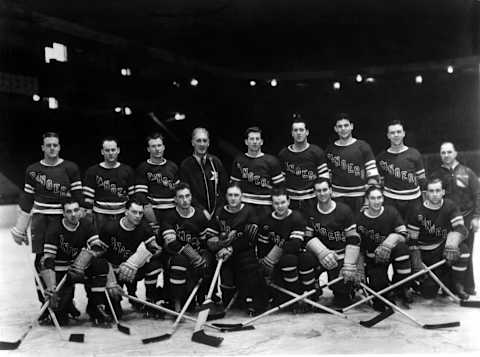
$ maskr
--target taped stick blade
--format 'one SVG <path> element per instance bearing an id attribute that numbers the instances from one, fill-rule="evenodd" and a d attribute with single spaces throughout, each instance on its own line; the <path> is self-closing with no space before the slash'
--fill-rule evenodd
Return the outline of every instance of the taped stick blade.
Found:
<path id="1" fill-rule="evenodd" d="M 145 344 L 157 342 L 169 339 L 172 335 L 171 333 L 167 333 L 162 335 L 148 338 L 142 339 L 142 343 Z"/>
<path id="2" fill-rule="evenodd" d="M 20 344 L 22 341 L 23 340 L 19 340 L 14 342 L 0 341 L 0 350 L 13 350 L 17 349 Z"/>
<path id="3" fill-rule="evenodd" d="M 69 341 L 72 342 L 83 343 L 85 335 L 83 333 L 81 334 L 71 334 L 69 338 Z"/>
<path id="4" fill-rule="evenodd" d="M 425 329 L 439 329 L 443 328 L 456 327 L 460 326 L 460 322 L 459 321 L 455 321 L 455 322 L 442 323 L 436 324 L 424 324 L 422 327 Z"/>
<path id="5" fill-rule="evenodd" d="M 387 309 L 369 320 L 359 322 L 360 324 L 361 325 L 368 328 L 372 327 L 377 324 L 384 320 L 390 316 L 395 312 L 392 308 L 387 308 Z"/>
<path id="6" fill-rule="evenodd" d="M 205 334 L 204 330 L 200 330 L 193 333 L 191 340 L 195 342 L 200 343 L 214 347 L 219 347 L 223 340 L 223 338 L 221 337 L 213 336 Z"/>
<path id="7" fill-rule="evenodd" d="M 460 306 L 465 307 L 480 308 L 480 301 L 460 300 Z"/>
<path id="8" fill-rule="evenodd" d="M 117 325 L 117 329 L 121 332 L 125 334 L 130 335 L 130 328 L 124 325 L 118 324 Z"/>

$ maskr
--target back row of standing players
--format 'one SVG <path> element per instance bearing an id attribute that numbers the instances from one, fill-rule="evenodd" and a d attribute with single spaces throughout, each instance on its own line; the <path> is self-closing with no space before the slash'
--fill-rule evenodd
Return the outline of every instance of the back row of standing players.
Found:
<path id="1" fill-rule="evenodd" d="M 163 136 L 156 134 L 147 138 L 148 160 L 139 165 L 137 171 L 118 161 L 120 149 L 116 139 L 108 138 L 102 141 L 103 162 L 88 169 L 82 182 L 77 165 L 59 157 L 60 145 L 58 135 L 48 132 L 43 138 L 44 159 L 28 167 L 17 223 L 11 234 L 20 245 L 26 238 L 26 229 L 31 219 L 32 249 L 36 256 L 36 266 L 50 291 L 67 270 L 73 281 L 86 282 L 90 299 L 87 309 L 93 320 L 109 320 L 100 306 L 105 305 L 101 292 L 108 286 L 120 312 L 117 285 L 126 283 L 130 293 L 134 294 L 137 280 L 145 278 L 147 301 L 168 300 L 177 311 L 197 277 L 212 275 L 213 255 L 229 260 L 222 270 L 222 293 L 225 304 L 238 288 L 242 304 L 256 313 L 266 307 L 268 296 L 264 278 L 277 280 L 283 286 L 299 293 L 311 289 L 322 271 L 327 269 L 330 280 L 341 274 L 346 282 L 332 286 L 336 305 L 345 306 L 351 303 L 352 282 L 362 278 L 366 266 L 369 284 L 377 290 L 388 284 L 387 267 L 393 263 L 395 281 L 421 268 L 422 261 L 429 264 L 447 256 L 451 268 L 436 271 L 445 278 L 453 278 L 449 284 L 462 299 L 474 292 L 471 253 L 473 234 L 478 228 L 480 205 L 478 180 L 473 172 L 456 161 L 456 151 L 451 143 L 442 143 L 441 154 L 444 166 L 431 177 L 441 178 L 427 183 L 421 156 L 416 149 L 404 145 L 405 130 L 401 122 L 388 123 L 387 131 L 390 147 L 375 158 L 367 142 L 352 137 L 353 121 L 343 113 L 337 118 L 334 128 L 339 138 L 324 151 L 309 141 L 306 121 L 297 118 L 291 125 L 293 143 L 280 151 L 278 158 L 262 152 L 262 131 L 257 127 L 248 128 L 245 133 L 247 152 L 235 158 L 230 175 L 231 186 L 221 159 L 208 153 L 209 135 L 205 128 L 196 128 L 192 134 L 193 153 L 178 166 L 164 157 L 165 145 Z M 425 297 L 436 295 L 435 285 L 427 279 L 421 287 Z M 72 289 L 62 306 L 65 319 L 75 310 L 71 302 Z M 166 289 L 157 288 L 157 276 L 163 268 Z M 411 300 L 404 286 L 398 293 L 404 300 Z M 81 229 L 89 220 L 96 227 Z M 205 293 L 204 286 L 199 293 L 199 301 Z M 453 201 L 443 198 L 446 190 Z M 377 301 L 377 309 L 384 306 Z"/>

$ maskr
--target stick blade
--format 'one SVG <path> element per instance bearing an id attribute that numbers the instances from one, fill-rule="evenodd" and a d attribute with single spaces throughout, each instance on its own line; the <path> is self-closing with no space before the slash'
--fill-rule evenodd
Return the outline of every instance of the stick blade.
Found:
<path id="1" fill-rule="evenodd" d="M 460 300 L 460 306 L 465 307 L 480 308 L 480 301 Z"/>
<path id="2" fill-rule="evenodd" d="M 239 328 L 243 327 L 243 324 L 239 323 L 234 324 L 224 323 L 214 323 L 211 325 L 221 328 L 227 328 L 225 329 L 234 328 Z"/>
<path id="3" fill-rule="evenodd" d="M 248 325 L 244 326 L 231 328 L 221 328 L 220 331 L 223 332 L 232 332 L 239 331 L 252 330 L 256 328 L 252 325 Z"/>
<path id="4" fill-rule="evenodd" d="M 387 308 L 387 309 L 369 320 L 359 322 L 360 324 L 361 325 L 368 328 L 372 327 L 390 316 L 395 312 L 392 308 Z"/>
<path id="5" fill-rule="evenodd" d="M 201 330 L 194 332 L 191 338 L 192 341 L 195 342 L 200 343 L 214 347 L 219 347 L 223 340 L 223 338 L 221 337 L 213 336 L 205 334 L 204 330 Z"/>
<path id="6" fill-rule="evenodd" d="M 72 342 L 83 343 L 84 341 L 84 336 L 86 336 L 82 333 L 83 334 L 71 334 L 69 338 L 69 341 Z"/>
<path id="7" fill-rule="evenodd" d="M 130 328 L 126 326 L 119 324 L 117 324 L 117 329 L 121 332 L 125 334 L 130 335 Z"/>
<path id="8" fill-rule="evenodd" d="M 165 340 L 169 339 L 172 335 L 171 333 L 167 333 L 162 335 L 148 338 L 142 339 L 142 343 L 145 344 L 162 341 Z"/>
<path id="9" fill-rule="evenodd" d="M 0 350 L 13 350 L 17 349 L 22 341 L 23 340 L 19 340 L 15 342 L 0 341 Z"/>
<path id="10" fill-rule="evenodd" d="M 460 326 L 460 322 L 459 321 L 456 321 L 452 322 L 435 324 L 424 324 L 422 327 L 425 329 L 438 329 L 443 328 L 456 327 Z"/>

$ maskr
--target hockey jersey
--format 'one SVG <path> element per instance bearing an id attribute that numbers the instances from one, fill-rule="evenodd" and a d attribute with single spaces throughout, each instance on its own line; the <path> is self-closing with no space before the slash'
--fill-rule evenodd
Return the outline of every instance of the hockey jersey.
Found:
<path id="1" fill-rule="evenodd" d="M 83 192 L 84 190 L 86 208 L 93 208 L 93 211 L 102 214 L 123 214 L 126 210 L 125 204 L 134 193 L 135 187 L 135 179 L 133 170 L 130 166 L 120 163 L 115 168 L 107 168 L 101 163 L 90 167 L 86 170 Z"/>
<path id="2" fill-rule="evenodd" d="M 293 145 L 283 148 L 278 155 L 286 180 L 286 186 L 290 199 L 295 200 L 305 200 L 315 198 L 313 183 L 317 178 L 322 177 L 329 178 L 329 173 L 323 150 L 316 145 L 308 144 L 307 148 L 302 151 L 295 151 Z"/>
<path id="3" fill-rule="evenodd" d="M 357 230 L 361 238 L 361 244 L 362 250 L 366 252 L 368 256 L 374 252 L 378 245 L 382 243 L 389 234 L 394 233 L 403 234 L 406 238 L 407 232 L 407 228 L 396 208 L 387 205 L 383 207 L 379 216 L 373 217 L 368 214 L 368 210 L 359 213 L 356 223 L 357 225 Z"/>
<path id="4" fill-rule="evenodd" d="M 368 179 L 373 178 L 377 178 L 379 174 L 376 165 L 375 158 L 369 145 L 363 140 L 356 139 L 351 145 L 343 146 L 336 143 L 329 145 L 326 150 L 327 163 L 331 174 L 332 181 L 333 197 L 339 197 L 343 196 L 350 197 L 362 197 L 364 193 Z"/>
<path id="5" fill-rule="evenodd" d="M 334 206 L 330 211 L 326 212 L 321 211 L 317 205 L 310 215 L 308 219 L 306 231 L 307 240 L 313 237 L 317 237 L 327 248 L 335 251 L 340 258 L 343 258 L 344 251 L 347 244 L 359 245 L 359 240 L 357 236 L 351 236 L 352 232 L 356 234 L 356 225 L 352 211 L 347 205 L 341 202 L 334 202 Z"/>
<path id="6" fill-rule="evenodd" d="M 410 212 L 407 221 L 407 227 L 410 233 L 410 245 L 414 246 L 418 245 L 421 250 L 431 250 L 435 249 L 445 242 L 448 233 L 452 231 L 456 231 L 464 235 L 467 233 L 462 216 L 457 206 L 450 199 L 444 199 L 440 208 L 430 208 L 427 200 L 416 212 Z"/>
<path id="7" fill-rule="evenodd" d="M 177 253 L 182 246 L 189 243 L 194 249 L 206 249 L 206 241 L 210 236 L 214 235 L 214 231 L 210 228 L 208 220 L 203 211 L 197 209 L 192 207 L 191 215 L 186 216 L 182 216 L 177 209 L 171 211 L 166 215 L 165 219 L 161 224 L 161 230 L 163 239 L 166 246 L 173 252 Z"/>
<path id="8" fill-rule="evenodd" d="M 96 243 L 105 249 L 103 257 L 107 259 L 112 265 L 117 266 L 126 261 L 130 256 L 134 254 L 141 243 L 144 242 L 148 249 L 149 243 L 154 242 L 156 238 L 152 230 L 148 224 L 143 221 L 131 231 L 126 227 L 125 227 L 122 220 L 118 221 L 109 221 L 101 228 L 99 235 L 100 243 L 92 242 L 92 245 Z"/>
<path id="9" fill-rule="evenodd" d="M 240 182 L 243 193 L 242 202 L 258 205 L 272 205 L 270 190 L 275 186 L 277 186 L 286 181 L 281 169 L 280 163 L 277 158 L 271 155 L 262 153 L 260 156 L 252 157 L 246 153 L 237 156 L 233 162 L 231 176 L 232 181 Z"/>
<path id="10" fill-rule="evenodd" d="M 43 252 L 50 254 L 55 256 L 55 271 L 67 271 L 82 248 L 86 248 L 90 243 L 98 239 L 99 237 L 91 223 L 87 220 L 81 219 L 75 228 L 67 227 L 62 219 L 58 224 L 50 225 L 47 230 L 45 237 Z"/>
<path id="11" fill-rule="evenodd" d="M 26 170 L 24 191 L 19 203 L 21 209 L 26 212 L 48 214 L 56 214 L 61 215 L 63 212 L 62 203 L 67 197 L 72 197 L 81 204 L 83 203 L 82 186 L 79 169 L 77 165 L 70 161 L 61 159 L 56 165 L 47 165 L 43 160 L 28 166 Z"/>
<path id="12" fill-rule="evenodd" d="M 178 166 L 172 161 L 166 160 L 159 164 L 154 163 L 149 159 L 139 165 L 136 172 L 135 191 L 136 196 L 145 204 L 150 203 L 153 208 L 162 210 L 167 209 L 175 208 L 174 198 L 175 194 L 174 187 L 180 182 L 179 179 Z"/>
<path id="13" fill-rule="evenodd" d="M 384 180 L 384 196 L 396 200 L 414 200 L 421 196 L 421 187 L 424 187 L 426 178 L 425 171 L 421 154 L 414 148 L 408 147 L 403 151 L 396 153 L 392 152 L 388 149 L 379 154 L 377 158 L 377 162 L 379 166 L 379 172 Z"/>

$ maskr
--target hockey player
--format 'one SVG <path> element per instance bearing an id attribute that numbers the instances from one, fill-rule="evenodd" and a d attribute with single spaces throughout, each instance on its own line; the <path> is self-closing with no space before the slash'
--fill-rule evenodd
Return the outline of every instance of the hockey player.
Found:
<path id="1" fill-rule="evenodd" d="M 162 267 L 161 255 L 162 251 L 150 226 L 143 219 L 143 206 L 141 202 L 135 199 L 130 199 L 125 205 L 126 210 L 123 217 L 119 221 L 109 220 L 105 223 L 99 233 L 99 239 L 90 244 L 101 250 L 99 256 L 104 257 L 110 264 L 115 274 L 109 274 L 108 286 L 111 288 L 113 303 L 118 316 L 122 316 L 122 310 L 120 305 L 121 297 L 116 291 L 116 285 L 131 284 L 143 279 L 145 283 L 145 293 L 147 301 L 156 303 L 162 298 L 157 287 L 157 279 Z M 146 317 L 152 317 L 157 318 L 162 316 L 156 309 L 146 308 L 144 312 Z"/>
<path id="2" fill-rule="evenodd" d="M 367 190 L 365 196 L 368 205 L 367 209 L 359 213 L 357 220 L 357 228 L 361 238 L 361 246 L 360 265 L 364 256 L 366 259 L 366 275 L 370 286 L 376 291 L 378 291 L 388 286 L 390 282 L 387 272 L 390 264 L 392 264 L 393 270 L 393 275 L 392 282 L 400 281 L 411 274 L 410 255 L 409 249 L 406 243 L 407 237 L 407 229 L 405 224 L 399 213 L 393 206 L 383 205 L 384 201 L 382 189 L 378 186 L 370 186 Z M 413 301 L 408 287 L 404 285 L 398 288 L 398 295 L 405 304 L 412 303 Z M 374 299 L 374 308 L 381 311 L 385 310 L 385 306 L 380 300 Z"/>
<path id="3" fill-rule="evenodd" d="M 320 266 L 320 272 L 326 270 L 330 281 L 342 275 L 344 280 L 331 286 L 334 296 L 333 303 L 339 307 L 344 307 L 350 305 L 352 301 L 351 296 L 353 289 L 353 284 L 365 278 L 362 264 L 357 266 L 360 249 L 360 238 L 357 232 L 352 210 L 346 204 L 332 200 L 332 187 L 329 179 L 321 178 L 315 181 L 314 186 L 318 202 L 316 207 L 309 215 L 306 232 L 306 249 L 316 257 L 316 264 Z"/>
<path id="4" fill-rule="evenodd" d="M 422 260 L 426 265 L 431 265 L 439 261 L 444 257 L 448 261 L 448 266 L 441 266 L 434 271 L 446 284 L 451 286 L 456 294 L 462 299 L 468 299 L 469 295 L 464 292 L 463 279 L 470 256 L 468 247 L 464 241 L 467 233 L 462 215 L 453 201 L 443 198 L 445 194 L 441 180 L 437 178 L 428 179 L 427 186 L 426 199 L 423 204 L 416 212 L 412 212 L 408 220 L 408 225 L 412 264 L 413 270 L 417 271 L 422 269 L 421 264 Z M 434 298 L 438 291 L 438 286 L 433 279 L 427 276 L 421 284 L 421 293 L 426 298 Z"/>
<path id="5" fill-rule="evenodd" d="M 281 170 L 281 165 L 277 158 L 271 155 L 263 153 L 261 149 L 263 144 L 262 131 L 259 127 L 250 127 L 245 132 L 245 144 L 248 149 L 247 153 L 238 155 L 233 161 L 231 175 L 231 181 L 235 182 L 239 182 L 243 192 L 242 202 L 254 206 L 258 217 L 267 217 L 271 212 L 271 207 L 272 203 L 271 199 L 270 190 L 275 187 L 278 187 L 284 183 L 285 178 Z"/>
<path id="6" fill-rule="evenodd" d="M 255 315 L 262 312 L 267 307 L 267 287 L 255 253 L 255 246 L 258 230 L 257 219 L 253 208 L 241 202 L 242 192 L 238 184 L 234 183 L 228 186 L 226 194 L 227 205 L 219 208 L 211 222 L 214 236 L 207 241 L 209 248 L 216 253 L 217 258 L 222 258 L 225 262 L 222 267 L 221 274 L 221 280 L 222 302 L 227 306 L 237 288 L 239 292 L 240 306 L 245 308 L 250 315 Z"/>
<path id="7" fill-rule="evenodd" d="M 166 251 L 169 255 L 169 267 L 166 281 L 168 285 L 171 303 L 178 312 L 186 300 L 187 295 L 199 278 L 204 278 L 197 295 L 197 302 L 202 303 L 207 291 L 213 271 L 212 267 L 214 259 L 212 253 L 208 250 L 206 242 L 208 237 L 213 235 L 213 231 L 209 226 L 209 218 L 205 211 L 192 206 L 192 195 L 188 184 L 181 182 L 175 187 L 175 200 L 176 206 L 175 210 L 169 212 L 162 223 L 161 231 Z"/>
<path id="8" fill-rule="evenodd" d="M 57 225 L 63 217 L 62 201 L 70 196 L 79 202 L 83 202 L 82 184 L 78 167 L 75 163 L 60 158 L 59 154 L 61 149 L 59 135 L 53 132 L 48 132 L 42 135 L 42 144 L 41 148 L 44 155 L 42 160 L 27 167 L 25 175 L 25 182 L 24 191 L 20 197 L 18 214 L 16 224 L 11 230 L 12 237 L 17 244 L 28 244 L 27 229 L 31 220 L 31 234 L 32 252 L 36 255 L 35 262 L 36 269 L 40 270 L 40 258 L 42 257 L 45 240 L 45 234 L 51 225 Z"/>
<path id="9" fill-rule="evenodd" d="M 225 192 L 228 181 L 228 175 L 220 159 L 216 156 L 207 152 L 210 144 L 209 132 L 204 128 L 198 127 L 193 130 L 192 135 L 192 144 L 194 151 L 192 155 L 184 159 L 180 166 L 180 180 L 188 184 L 191 189 L 192 199 L 193 205 L 206 210 L 211 218 L 217 208 L 222 206 Z"/>
<path id="10" fill-rule="evenodd" d="M 120 148 L 118 142 L 115 138 L 108 137 L 102 140 L 102 146 L 101 153 L 104 158 L 104 161 L 88 168 L 85 174 L 84 185 L 83 190 L 87 212 L 91 213 L 93 209 L 95 224 L 100 231 L 107 221 L 111 220 L 118 221 L 124 214 L 126 210 L 125 205 L 129 198 L 133 195 L 135 187 L 135 176 L 132 168 L 125 164 L 118 162 L 118 156 L 120 153 Z"/>
<path id="11" fill-rule="evenodd" d="M 466 242 L 470 251 L 470 257 L 467 270 L 465 276 L 464 284 L 465 292 L 471 295 L 475 295 L 475 282 L 473 274 L 473 266 L 472 262 L 473 256 L 473 249 L 475 233 L 479 230 L 480 224 L 480 187 L 478 177 L 471 169 L 464 165 L 459 163 L 457 159 L 457 152 L 452 142 L 444 142 L 440 148 L 440 155 L 442 163 L 441 167 L 431 176 L 440 178 L 445 186 L 445 197 L 455 202 L 459 208 L 464 219 L 465 227 L 469 230 Z"/>
<path id="12" fill-rule="evenodd" d="M 405 133 L 403 124 L 399 121 L 393 121 L 387 125 L 387 137 L 390 141 L 390 147 L 377 156 L 377 162 L 379 166 L 380 177 L 383 176 L 384 188 L 385 204 L 395 206 L 405 220 L 408 211 L 417 209 L 422 204 L 421 194 L 421 190 L 425 190 L 425 180 L 426 182 L 425 170 L 421 155 L 415 148 L 409 147 L 404 144 Z"/>
<path id="13" fill-rule="evenodd" d="M 329 169 L 331 173 L 333 196 L 337 202 L 342 202 L 348 205 L 355 214 L 359 211 L 363 203 L 363 197 L 367 184 L 377 184 L 379 179 L 375 158 L 369 145 L 365 141 L 353 138 L 352 133 L 354 126 L 348 114 L 342 113 L 337 116 L 336 123 L 334 129 L 339 138 L 325 149 Z"/>
<path id="14" fill-rule="evenodd" d="M 307 262 L 309 265 L 305 267 L 305 254 L 303 254 L 304 239 L 306 224 L 305 219 L 299 211 L 291 210 L 289 207 L 290 201 L 285 189 L 281 188 L 272 190 L 272 201 L 273 211 L 265 220 L 261 222 L 257 245 L 258 258 L 263 266 L 268 280 L 276 280 L 281 285 L 287 289 L 299 294 L 314 287 L 314 276 L 313 271 L 314 265 L 311 260 Z M 300 304 L 292 307 L 296 311 Z"/>
<path id="15" fill-rule="evenodd" d="M 310 212 L 316 204 L 316 197 L 313 188 L 313 182 L 319 177 L 329 178 L 329 173 L 323 150 L 319 147 L 308 142 L 309 131 L 305 120 L 297 116 L 292 123 L 291 128 L 291 134 L 293 139 L 293 143 L 287 147 L 283 148 L 278 155 L 284 174 L 285 172 L 287 193 L 289 194 L 291 208 L 299 210 L 305 213 Z"/>
<path id="16" fill-rule="evenodd" d="M 69 323 L 69 314 L 72 315 L 72 306 L 74 294 L 74 283 L 85 283 L 88 296 L 87 312 L 95 325 L 109 326 L 111 318 L 107 313 L 108 309 L 104 293 L 107 281 L 108 265 L 105 260 L 95 259 L 95 251 L 90 250 L 90 244 L 99 239 L 91 221 L 81 218 L 82 213 L 79 202 L 68 199 L 63 205 L 63 218 L 59 224 L 51 225 L 45 235 L 45 240 L 42 257 L 40 261 L 40 276 L 46 287 L 46 291 L 50 294 L 55 291 L 56 285 L 68 271 L 70 277 L 58 294 L 59 303 L 55 310 L 57 319 L 62 326 Z M 45 314 L 43 321 L 49 323 L 49 315 Z M 78 317 L 81 313 L 77 311 L 73 317 Z M 85 264 L 85 257 L 89 257 L 88 264 Z"/>
<path id="17" fill-rule="evenodd" d="M 147 150 L 150 156 L 148 160 L 140 164 L 137 169 L 136 176 L 135 193 L 144 205 L 144 214 L 148 221 L 158 226 L 168 212 L 175 207 L 174 198 L 174 188 L 179 182 L 178 166 L 174 162 L 164 158 L 165 145 L 163 136 L 157 132 L 147 137 Z"/>

